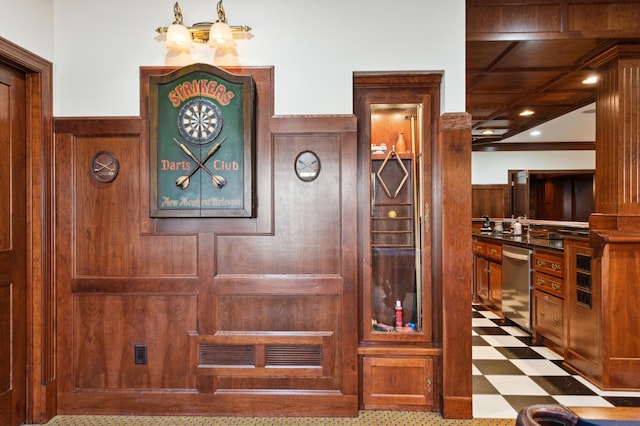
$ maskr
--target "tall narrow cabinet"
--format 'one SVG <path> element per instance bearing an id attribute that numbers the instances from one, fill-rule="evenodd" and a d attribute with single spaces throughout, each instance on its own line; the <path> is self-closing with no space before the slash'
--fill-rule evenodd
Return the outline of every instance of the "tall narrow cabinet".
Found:
<path id="1" fill-rule="evenodd" d="M 432 282 L 432 205 L 432 144 L 437 135 L 441 74 L 402 74 L 356 73 L 354 77 L 354 112 L 358 118 L 359 164 L 360 309 L 359 357 L 361 372 L 360 406 L 365 409 L 388 409 L 439 410 L 440 366 L 442 351 L 439 333 L 433 329 L 441 322 L 440 312 L 433 300 L 438 292 Z"/>

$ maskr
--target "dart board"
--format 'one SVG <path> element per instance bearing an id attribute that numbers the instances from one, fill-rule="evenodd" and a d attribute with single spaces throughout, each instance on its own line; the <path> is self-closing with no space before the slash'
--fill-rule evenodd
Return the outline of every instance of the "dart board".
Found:
<path id="1" fill-rule="evenodd" d="M 182 137 L 186 140 L 195 144 L 203 145 L 211 142 L 219 135 L 223 124 L 223 116 L 219 107 L 213 102 L 207 99 L 201 98 L 195 98 L 185 103 L 179 110 L 177 127 Z"/>
<path id="2" fill-rule="evenodd" d="M 235 74 L 209 64 L 198 63 L 175 69 L 167 73 L 163 70 L 148 75 L 149 91 L 148 99 L 149 111 L 149 216 L 155 218 L 214 218 L 233 217 L 252 218 L 256 216 L 254 179 L 256 142 L 255 137 L 255 83 L 251 74 Z M 101 161 L 93 165 L 95 174 L 102 178 L 113 168 L 111 163 Z"/>

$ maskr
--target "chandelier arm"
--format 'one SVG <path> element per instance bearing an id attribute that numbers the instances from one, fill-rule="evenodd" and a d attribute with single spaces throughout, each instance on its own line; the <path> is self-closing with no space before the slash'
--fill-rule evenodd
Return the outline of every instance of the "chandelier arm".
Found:
<path id="1" fill-rule="evenodd" d="M 222 4 L 222 0 L 219 0 L 216 7 L 218 20 L 215 22 L 220 22 L 227 23 L 226 18 L 226 16 L 224 8 Z"/>
<path id="2" fill-rule="evenodd" d="M 174 14 L 175 22 L 174 20 L 173 24 L 185 25 L 183 23 L 183 17 L 181 7 L 180 7 L 178 2 L 177 1 L 174 5 Z"/>

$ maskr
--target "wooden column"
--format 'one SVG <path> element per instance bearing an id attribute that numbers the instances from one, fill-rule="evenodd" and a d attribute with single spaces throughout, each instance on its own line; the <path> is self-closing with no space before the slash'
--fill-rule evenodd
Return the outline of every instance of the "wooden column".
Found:
<path id="1" fill-rule="evenodd" d="M 589 65 L 598 70 L 599 78 L 597 91 L 596 140 L 596 177 L 595 212 L 609 214 L 640 214 L 640 44 L 619 44 L 593 59 Z"/>
<path id="2" fill-rule="evenodd" d="M 443 400 L 442 413 L 445 418 L 472 418 L 471 340 L 464 337 L 471 335 L 471 273 L 472 269 L 470 253 L 470 244 L 471 224 L 468 219 L 471 214 L 471 116 L 466 113 L 444 113 L 440 119 L 440 131 L 438 143 L 440 173 L 436 183 L 437 191 L 441 201 L 440 205 L 433 208 L 434 220 L 441 221 L 441 237 L 442 251 L 441 264 L 443 324 Z"/>
<path id="3" fill-rule="evenodd" d="M 566 361 L 602 389 L 640 389 L 640 339 L 637 333 L 640 323 L 637 313 L 637 298 L 640 288 L 637 278 L 640 274 L 640 44 L 617 44 L 588 63 L 598 71 L 599 79 L 596 100 L 597 104 L 596 127 L 596 170 L 595 213 L 590 216 L 590 245 L 594 252 L 590 271 L 595 272 L 593 281 L 586 292 L 592 295 L 586 300 L 576 300 L 575 292 L 570 291 L 568 303 L 575 308 L 575 316 L 568 319 L 568 344 Z M 580 342 L 573 338 L 578 327 L 600 337 L 600 346 L 581 353 Z M 587 320 L 589 313 L 595 313 L 591 321 Z"/>

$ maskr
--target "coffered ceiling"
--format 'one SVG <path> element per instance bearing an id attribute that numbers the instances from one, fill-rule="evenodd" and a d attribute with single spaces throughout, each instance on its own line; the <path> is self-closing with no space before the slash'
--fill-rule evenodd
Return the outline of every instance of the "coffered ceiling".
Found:
<path id="1" fill-rule="evenodd" d="M 593 64 L 592 60 L 616 45 L 627 43 L 640 44 L 640 0 L 466 0 L 466 83 L 467 111 L 472 117 L 473 150 L 502 149 L 537 149 L 533 143 L 524 148 L 511 146 L 505 140 L 519 134 L 518 139 L 528 130 L 560 117 L 564 118 L 568 113 L 595 102 L 596 85 L 586 85 L 582 81 L 596 73 L 588 64 Z M 593 148 L 594 141 L 574 141 L 572 148 L 579 144 Z M 525 109 L 534 112 L 528 116 L 520 115 Z"/>
<path id="2" fill-rule="evenodd" d="M 517 40 L 495 41 L 466 41 L 466 78 L 467 112 L 471 114 L 473 123 L 472 136 L 474 146 L 485 145 L 501 141 L 594 102 L 596 85 L 582 82 L 596 73 L 586 64 L 586 60 L 605 50 L 613 44 L 612 39 L 573 39 L 569 40 Z M 528 116 L 520 115 L 527 110 L 533 113 Z"/>

